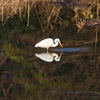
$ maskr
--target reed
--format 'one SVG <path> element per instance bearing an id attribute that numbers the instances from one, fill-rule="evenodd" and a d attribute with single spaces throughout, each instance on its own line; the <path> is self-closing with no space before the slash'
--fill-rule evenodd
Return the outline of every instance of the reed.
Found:
<path id="1" fill-rule="evenodd" d="M 21 13 L 24 8 L 25 10 L 25 7 L 27 3 L 27 1 L 25 0 L 21 1 L 23 0 L 1 0 L 0 3 L 1 13 L 0 11 L 0 16 L 3 16 L 1 17 L 2 19 L 1 18 L 2 22 L 6 22 L 7 19 L 14 16 L 15 14 L 19 13 L 19 14 L 21 18 Z"/>
<path id="2" fill-rule="evenodd" d="M 99 19 L 100 17 L 100 12 L 99 14 L 100 10 L 100 5 L 99 0 L 91 0 L 93 1 L 89 0 L 90 1 L 86 0 L 84 0 L 88 2 L 86 3 L 85 3 L 81 0 L 79 1 L 81 1 L 79 5 L 79 6 L 75 6 L 73 9 L 75 12 L 75 17 L 74 15 L 73 19 L 76 23 L 77 27 L 79 28 L 78 32 L 82 29 L 85 23 L 85 20 L 88 19 L 97 19 L 95 18 Z M 82 5 L 81 7 L 80 5 L 81 3 Z"/>
<path id="3" fill-rule="evenodd" d="M 47 28 L 53 29 L 53 25 L 51 24 L 54 24 L 57 20 L 58 18 L 61 22 L 61 18 L 59 16 L 60 11 L 62 8 L 62 6 L 59 6 L 52 3 L 48 2 L 48 0 L 1 0 L 0 3 L 0 10 L 1 8 L 0 12 L 1 20 L 3 23 L 4 25 L 8 19 L 13 17 L 15 15 L 19 15 L 19 16 L 22 22 L 23 17 L 27 18 L 27 26 L 29 26 L 30 18 L 31 11 L 33 12 L 31 13 L 36 13 L 36 15 L 42 29 Z M 53 19 L 53 23 L 51 23 L 52 21 Z M 44 19 L 44 21 L 41 20 Z"/>
<path id="4" fill-rule="evenodd" d="M 9 18 L 10 17 L 12 17 L 14 15 L 19 13 L 19 14 L 21 18 L 21 13 L 22 11 L 27 9 L 28 11 L 28 4 L 31 3 L 30 0 L 1 0 L 0 3 L 1 13 L 0 11 L 0 16 L 2 16 L 1 19 L 2 17 L 2 21 L 3 21 Z M 32 1 L 34 2 L 35 0 Z"/>
<path id="5" fill-rule="evenodd" d="M 63 25 L 64 25 L 68 26 L 68 22 L 67 24 L 66 22 L 61 16 L 62 12 L 61 11 L 63 8 L 63 6 L 57 5 L 49 2 L 53 0 L 0 0 L 0 15 L 1 21 L 2 21 L 4 25 L 8 19 L 13 17 L 15 15 L 19 15 L 19 16 L 22 22 L 23 17 L 26 18 L 27 18 L 27 26 L 29 26 L 30 22 L 30 15 L 31 17 L 32 13 L 35 13 L 38 21 L 40 24 L 42 30 L 48 29 L 48 28 L 52 30 L 53 30 L 56 25 L 57 27 L 57 22 L 59 25 L 63 23 Z M 88 2 L 91 6 L 84 7 L 74 6 L 73 9 L 74 13 L 75 11 L 75 15 L 73 19 L 76 23 L 76 24 L 79 28 L 79 32 L 82 28 L 84 23 L 84 19 L 89 18 L 94 18 L 95 15 L 97 19 L 98 18 L 100 17 L 99 11 L 100 13 L 100 5 L 99 0 L 85 0 L 85 1 L 89 1 Z M 84 5 L 84 3 L 85 2 L 81 0 L 79 1 L 81 1 L 79 5 Z M 96 12 L 92 11 L 95 9 L 95 5 L 97 7 Z M 63 12 L 63 16 L 65 14 L 67 10 L 67 7 L 66 9 L 65 7 L 66 11 Z M 87 6 L 88 4 L 85 3 Z M 61 1 L 63 0 L 59 0 Z"/>

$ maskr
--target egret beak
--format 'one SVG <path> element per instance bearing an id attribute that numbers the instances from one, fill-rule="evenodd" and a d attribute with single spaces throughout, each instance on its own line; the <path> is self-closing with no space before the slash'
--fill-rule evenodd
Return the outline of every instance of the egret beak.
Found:
<path id="1" fill-rule="evenodd" d="M 61 53 L 59 57 L 60 58 L 61 58 L 63 53 Z"/>
<path id="2" fill-rule="evenodd" d="M 59 41 L 60 46 L 63 47 L 63 46 Z"/>

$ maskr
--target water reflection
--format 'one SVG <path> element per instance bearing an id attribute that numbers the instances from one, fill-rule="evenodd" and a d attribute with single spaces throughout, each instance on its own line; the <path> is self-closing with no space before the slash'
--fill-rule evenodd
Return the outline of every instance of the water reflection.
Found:
<path id="1" fill-rule="evenodd" d="M 59 62 L 61 58 L 62 54 L 62 53 L 60 55 L 60 56 L 56 53 L 52 53 L 47 52 L 43 53 L 35 53 L 35 56 L 39 58 L 44 61 L 49 62 L 53 62 L 54 61 Z M 56 49 L 52 49 L 52 51 L 58 52 L 75 52 L 84 51 L 82 52 L 89 51 L 90 51 L 90 48 L 88 47 L 81 47 L 79 48 L 62 48 Z"/>
<path id="2" fill-rule="evenodd" d="M 81 47 L 79 48 L 65 48 L 57 49 L 53 49 L 53 51 L 66 52 L 71 52 L 84 51 L 90 51 L 90 48 L 88 47 Z"/>
<path id="3" fill-rule="evenodd" d="M 58 62 L 60 61 L 62 54 L 62 52 L 59 57 L 57 53 L 52 53 L 46 52 L 44 53 L 39 53 L 41 54 L 35 53 L 35 56 L 39 58 L 44 61 L 49 62 L 55 61 Z"/>

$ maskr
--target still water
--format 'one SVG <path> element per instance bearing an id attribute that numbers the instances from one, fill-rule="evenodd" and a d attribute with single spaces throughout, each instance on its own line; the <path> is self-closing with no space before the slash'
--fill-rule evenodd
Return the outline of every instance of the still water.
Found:
<path id="1" fill-rule="evenodd" d="M 23 31 L 23 33 L 18 29 L 17 28 L 17 33 L 15 30 L 11 29 L 4 34 L 1 31 L 0 42 L 0 100 L 99 100 L 100 98 L 100 44 L 100 38 L 99 40 L 100 34 L 99 36 L 100 31 L 99 30 L 97 34 L 94 28 L 83 28 L 80 33 L 77 33 L 77 28 L 71 28 L 73 27 L 66 29 L 57 33 L 54 31 L 49 31 L 44 33 L 38 32 L 32 32 L 32 30 L 26 29 L 29 31 Z M 40 48 L 34 48 L 35 44 L 43 39 L 50 37 L 54 39 L 59 37 L 63 45 L 63 47 L 58 46 L 54 48 L 51 48 L 47 51 L 46 49 Z"/>

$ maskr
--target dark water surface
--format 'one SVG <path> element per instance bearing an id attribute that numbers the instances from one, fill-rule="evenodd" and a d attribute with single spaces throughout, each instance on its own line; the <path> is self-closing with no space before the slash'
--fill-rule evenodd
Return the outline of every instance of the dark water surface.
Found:
<path id="1" fill-rule="evenodd" d="M 32 29 L 27 29 L 23 31 L 20 30 L 22 29 L 13 28 L 5 30 L 2 29 L 0 32 L 0 100 L 99 100 L 100 98 L 100 38 L 100 32 L 99 30 L 97 34 L 94 28 L 83 28 L 80 33 L 77 33 L 77 28 L 74 28 L 70 27 L 60 31 L 58 33 L 54 31 L 48 31 L 43 33 L 38 31 L 39 32 L 33 32 Z M 59 46 L 55 48 L 50 48 L 47 53 L 47 49 L 37 48 L 34 47 L 36 43 L 43 39 L 50 37 L 54 39 L 59 37 L 63 45 L 63 49 Z"/>

